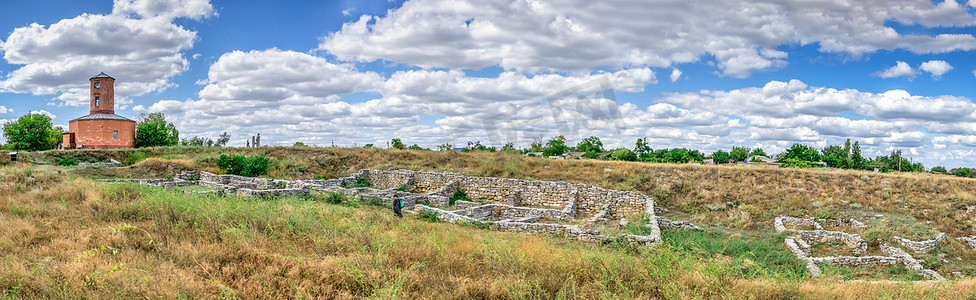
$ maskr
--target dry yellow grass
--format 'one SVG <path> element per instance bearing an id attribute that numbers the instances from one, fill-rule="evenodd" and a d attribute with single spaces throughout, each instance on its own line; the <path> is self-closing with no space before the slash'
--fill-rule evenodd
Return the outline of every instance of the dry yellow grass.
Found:
<path id="1" fill-rule="evenodd" d="M 483 231 L 454 225 L 394 219 L 386 211 L 368 207 L 353 208 L 292 199 L 243 203 L 233 199 L 214 199 L 128 186 L 108 186 L 72 175 L 28 171 L 23 165 L 4 168 L 0 188 L 0 251 L 4 252 L 0 272 L 0 294 L 30 298 L 80 295 L 84 297 L 216 297 L 233 295 L 260 298 L 302 297 L 339 298 L 559 298 L 803 298 L 822 299 L 853 298 L 976 298 L 976 281 L 968 279 L 929 284 L 839 282 L 833 278 L 809 280 L 745 278 L 720 257 L 699 257 L 663 246 L 634 254 L 618 249 L 554 239 Z M 768 230 L 774 215 L 812 216 L 823 210 L 838 215 L 877 213 L 909 216 L 954 236 L 973 234 L 976 180 L 926 174 L 875 174 L 871 172 L 657 164 L 576 160 L 551 160 L 504 153 L 474 153 L 315 148 L 212 149 L 204 148 L 138 149 L 169 160 L 148 161 L 132 168 L 115 171 L 110 176 L 142 177 L 151 174 L 138 168 L 178 172 L 167 167 L 149 167 L 157 163 L 214 170 L 213 161 L 222 153 L 269 155 L 275 162 L 268 177 L 282 178 L 339 177 L 363 168 L 396 168 L 451 171 L 474 175 L 569 181 L 651 194 L 672 213 L 703 224 L 760 231 Z M 129 151 L 79 152 L 124 160 Z M 950 241 L 952 252 L 971 262 L 973 253 Z M 708 209 L 723 204 L 725 209 Z"/>

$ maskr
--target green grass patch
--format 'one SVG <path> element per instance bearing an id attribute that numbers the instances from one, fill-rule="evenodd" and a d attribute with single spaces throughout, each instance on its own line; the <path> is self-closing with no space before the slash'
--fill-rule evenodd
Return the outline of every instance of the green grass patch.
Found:
<path id="1" fill-rule="evenodd" d="M 896 264 L 894 265 L 858 266 L 859 267 L 836 266 L 820 266 L 823 276 L 828 277 L 836 277 L 843 280 L 887 280 L 910 281 L 915 281 L 926 280 L 923 276 L 917 274 L 911 271 L 902 264 Z"/>
<path id="2" fill-rule="evenodd" d="M 450 196 L 449 201 L 449 206 L 454 206 L 455 202 L 459 200 L 466 201 L 471 201 L 467 194 L 465 190 L 459 188 L 455 190 L 455 192 Z"/>
<path id="3" fill-rule="evenodd" d="M 680 251 L 703 257 L 723 257 L 728 260 L 729 266 L 734 269 L 745 278 L 770 278 L 793 279 L 803 278 L 807 272 L 803 263 L 784 247 L 783 243 L 785 235 L 765 232 L 757 235 L 744 236 L 740 234 L 733 236 L 714 228 L 705 227 L 703 231 L 698 231 L 678 229 L 662 229 L 662 236 L 663 242 Z"/>

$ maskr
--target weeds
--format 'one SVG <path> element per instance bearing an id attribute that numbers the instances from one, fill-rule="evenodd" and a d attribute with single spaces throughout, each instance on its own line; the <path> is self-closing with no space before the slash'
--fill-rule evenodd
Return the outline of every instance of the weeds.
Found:
<path id="1" fill-rule="evenodd" d="M 437 213 L 433 211 L 429 210 L 423 210 L 418 214 L 418 218 L 425 221 L 430 222 L 435 222 L 435 223 L 440 221 Z"/>
<path id="2" fill-rule="evenodd" d="M 456 201 L 460 200 L 463 201 L 471 201 L 466 192 L 462 189 L 459 188 L 455 190 L 455 192 L 450 196 L 449 201 L 449 206 L 454 206 Z"/>

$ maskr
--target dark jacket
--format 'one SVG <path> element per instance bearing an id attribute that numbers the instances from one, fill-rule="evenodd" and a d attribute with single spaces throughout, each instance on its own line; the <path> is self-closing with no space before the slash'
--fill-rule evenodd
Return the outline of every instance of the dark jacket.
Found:
<path id="1" fill-rule="evenodd" d="M 393 210 L 399 212 L 401 209 L 403 205 L 402 202 L 402 200 L 397 198 L 398 199 L 394 199 L 393 204 Z"/>

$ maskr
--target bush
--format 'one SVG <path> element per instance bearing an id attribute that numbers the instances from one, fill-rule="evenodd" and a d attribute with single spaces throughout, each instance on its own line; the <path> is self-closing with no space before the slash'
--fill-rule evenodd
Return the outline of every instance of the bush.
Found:
<path id="1" fill-rule="evenodd" d="M 340 204 L 345 201 L 346 197 L 345 193 L 339 192 L 331 192 L 326 196 L 325 201 L 330 204 Z"/>
<path id="2" fill-rule="evenodd" d="M 253 177 L 263 175 L 266 171 L 269 165 L 269 160 L 266 156 L 262 155 L 248 157 L 241 155 L 221 155 L 219 159 L 216 162 L 217 166 L 225 173 L 243 176 Z"/>
<path id="3" fill-rule="evenodd" d="M 418 216 L 419 219 L 424 220 L 430 222 L 438 222 L 440 221 L 438 216 L 436 212 L 429 210 L 423 210 Z"/>
<path id="4" fill-rule="evenodd" d="M 372 197 L 365 197 L 360 199 L 360 202 L 365 205 L 382 207 L 392 207 L 392 200 L 388 201 L 380 197 L 374 197 L 376 196 Z M 387 204 L 391 205 L 387 206 Z"/>
<path id="5" fill-rule="evenodd" d="M 454 193 L 449 199 L 449 206 L 454 206 L 454 205 L 457 200 L 470 201 L 469 197 L 468 196 L 464 190 L 459 188 Z"/>
<path id="6" fill-rule="evenodd" d="M 152 156 L 148 154 L 143 152 L 136 152 L 129 155 L 128 156 L 125 162 L 125 165 L 128 166 L 134 165 L 136 163 L 147 158 L 151 157 Z"/>
<path id="7" fill-rule="evenodd" d="M 371 185 L 367 178 L 363 177 L 358 177 L 355 179 L 355 183 L 351 184 L 351 185 L 344 181 L 340 185 L 344 188 L 366 188 L 371 187 Z"/>
<path id="8" fill-rule="evenodd" d="M 410 191 L 410 187 L 406 184 L 402 184 L 395 190 L 403 192 L 408 192 Z"/>
<path id="9" fill-rule="evenodd" d="M 77 161 L 73 159 L 69 158 L 60 159 L 60 158 L 56 160 L 56 164 L 60 166 L 71 166 L 78 165 L 78 161 Z"/>
<path id="10" fill-rule="evenodd" d="M 945 167 L 941 166 L 936 166 L 931 169 L 931 171 L 936 173 L 947 174 L 947 170 Z"/>

